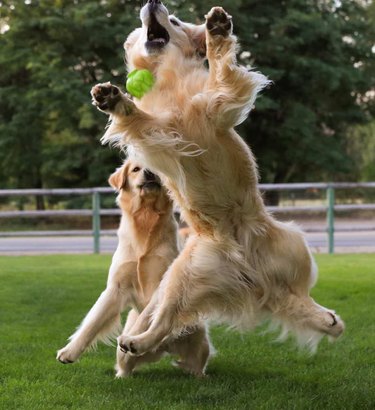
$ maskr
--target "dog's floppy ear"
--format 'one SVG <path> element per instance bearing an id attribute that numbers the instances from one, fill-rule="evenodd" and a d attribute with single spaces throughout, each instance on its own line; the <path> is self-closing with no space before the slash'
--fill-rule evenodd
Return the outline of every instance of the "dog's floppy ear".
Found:
<path id="1" fill-rule="evenodd" d="M 123 165 L 123 166 L 117 169 L 116 170 L 113 174 L 111 174 L 108 180 L 109 185 L 113 187 L 114 189 L 118 191 L 121 189 L 126 189 L 127 179 L 127 173 L 128 167 L 127 165 Z"/>

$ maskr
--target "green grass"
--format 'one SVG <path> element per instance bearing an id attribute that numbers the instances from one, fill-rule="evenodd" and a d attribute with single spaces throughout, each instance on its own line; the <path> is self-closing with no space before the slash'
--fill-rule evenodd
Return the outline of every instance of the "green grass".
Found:
<path id="1" fill-rule="evenodd" d="M 96 352 L 87 353 L 77 364 L 65 366 L 55 361 L 55 351 L 62 346 L 104 288 L 110 256 L 60 256 L 0 257 L 0 409 L 268 409 L 375 409 L 375 352 L 374 311 L 375 255 L 322 255 L 317 257 L 320 269 L 320 279 L 312 294 L 319 303 L 337 310 L 347 323 L 347 332 L 335 345 L 323 340 L 316 355 L 311 357 L 296 350 L 292 342 L 281 344 L 274 343 L 274 335 L 261 335 L 259 331 L 242 335 L 216 327 L 211 332 L 213 342 L 218 352 L 208 365 L 208 378 L 197 380 L 172 367 L 169 358 L 141 369 L 131 379 L 115 380 L 114 375 L 115 348 L 101 345 Z"/>

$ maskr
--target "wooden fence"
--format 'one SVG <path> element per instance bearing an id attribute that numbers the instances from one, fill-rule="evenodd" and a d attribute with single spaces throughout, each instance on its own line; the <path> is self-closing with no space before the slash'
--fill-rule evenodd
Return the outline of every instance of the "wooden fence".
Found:
<path id="1" fill-rule="evenodd" d="M 0 232 L 0 236 L 75 236 L 92 235 L 93 239 L 93 253 L 100 253 L 101 220 L 101 216 L 108 215 L 120 215 L 119 209 L 101 209 L 101 195 L 108 194 L 115 194 L 111 188 L 85 188 L 83 189 L 24 189 L 0 190 L 0 197 L 31 196 L 85 196 L 90 195 L 92 198 L 92 207 L 88 209 L 50 210 L 0 211 L 0 218 L 47 217 L 54 216 L 58 217 L 71 216 L 90 216 L 92 220 L 92 230 L 88 231 L 79 231 L 75 230 L 65 231 L 39 231 L 17 232 Z M 348 205 L 335 203 L 335 191 L 341 189 L 356 189 L 361 188 L 366 189 L 375 188 L 375 182 L 369 182 L 367 183 L 302 183 L 280 184 L 260 184 L 261 191 L 293 191 L 322 190 L 326 192 L 326 204 L 323 206 L 274 206 L 266 207 L 272 212 L 282 213 L 305 212 L 326 212 L 326 230 L 319 229 L 309 230 L 315 232 L 322 232 L 326 231 L 328 236 L 328 252 L 334 254 L 335 213 L 340 211 L 371 210 L 375 210 L 375 203 L 361 204 L 352 204 Z M 105 231 L 106 234 L 115 234 L 116 231 Z M 363 227 L 359 230 L 363 231 Z"/>

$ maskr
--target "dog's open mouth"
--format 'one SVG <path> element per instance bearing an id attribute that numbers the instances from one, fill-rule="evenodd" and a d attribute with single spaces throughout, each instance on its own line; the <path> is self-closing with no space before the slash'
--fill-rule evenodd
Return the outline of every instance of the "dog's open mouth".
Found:
<path id="1" fill-rule="evenodd" d="M 150 16 L 150 24 L 148 28 L 147 35 L 147 40 L 145 46 L 150 51 L 157 51 L 161 49 L 167 45 L 170 39 L 168 32 L 157 20 L 153 12 Z"/>

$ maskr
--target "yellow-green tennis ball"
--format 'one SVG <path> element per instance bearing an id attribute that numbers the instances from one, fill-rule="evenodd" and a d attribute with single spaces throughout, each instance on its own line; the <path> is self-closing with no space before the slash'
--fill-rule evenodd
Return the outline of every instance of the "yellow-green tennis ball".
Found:
<path id="1" fill-rule="evenodd" d="M 145 69 L 138 70 L 136 69 L 129 73 L 127 77 L 126 86 L 127 91 L 132 95 L 137 98 L 142 98 L 144 94 L 146 94 L 153 86 L 155 81 L 153 75 L 149 70 Z"/>

